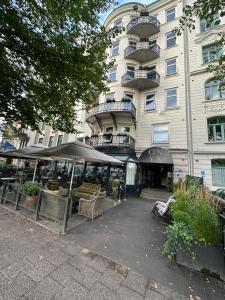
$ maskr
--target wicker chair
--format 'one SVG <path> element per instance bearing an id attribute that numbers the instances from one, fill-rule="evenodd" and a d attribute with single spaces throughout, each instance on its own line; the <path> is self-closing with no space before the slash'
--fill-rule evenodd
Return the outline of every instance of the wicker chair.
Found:
<path id="1" fill-rule="evenodd" d="M 83 194 L 79 201 L 79 209 L 78 214 L 86 217 L 91 218 L 92 222 L 97 216 L 103 215 L 103 204 L 106 193 L 105 193 L 102 192 L 97 195 L 95 195 Z"/>

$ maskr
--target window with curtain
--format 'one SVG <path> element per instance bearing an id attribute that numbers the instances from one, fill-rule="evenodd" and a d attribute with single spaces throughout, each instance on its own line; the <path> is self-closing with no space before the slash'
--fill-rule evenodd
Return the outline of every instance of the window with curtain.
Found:
<path id="1" fill-rule="evenodd" d="M 216 79 L 212 79 L 208 81 L 207 81 L 205 85 L 205 99 L 208 100 L 212 100 L 221 99 L 225 98 L 225 90 L 221 88 L 221 81 Z"/>
<path id="2" fill-rule="evenodd" d="M 219 59 L 223 54 L 223 50 L 220 44 L 216 43 L 213 44 L 205 46 L 203 46 L 202 51 L 203 63 L 209 63 Z"/>
<path id="3" fill-rule="evenodd" d="M 117 67 L 114 67 L 110 69 L 109 72 L 108 80 L 111 81 L 116 81 Z"/>
<path id="4" fill-rule="evenodd" d="M 176 19 L 176 10 L 174 6 L 173 8 L 171 8 L 167 10 L 166 11 L 166 21 L 167 23 L 172 21 Z"/>
<path id="5" fill-rule="evenodd" d="M 172 47 L 176 45 L 176 33 L 174 32 L 170 32 L 166 34 L 166 47 L 168 48 Z"/>
<path id="6" fill-rule="evenodd" d="M 126 180 L 126 184 L 129 185 L 135 185 L 136 174 L 137 172 L 137 167 L 136 163 L 132 162 L 128 162 L 127 165 Z"/>
<path id="7" fill-rule="evenodd" d="M 154 124 L 152 130 L 152 142 L 155 144 L 159 143 L 161 144 L 168 143 L 169 141 L 169 135 L 168 128 L 168 124 Z"/>
<path id="8" fill-rule="evenodd" d="M 215 159 L 211 161 L 212 165 L 212 178 L 213 184 L 214 186 L 218 186 L 225 187 L 225 159 Z"/>
<path id="9" fill-rule="evenodd" d="M 178 73 L 177 72 L 177 59 L 175 58 L 167 60 L 166 61 L 166 75 L 170 75 Z"/>
<path id="10" fill-rule="evenodd" d="M 225 142 L 225 116 L 218 116 L 220 117 L 215 117 L 208 119 L 208 141 L 211 142 Z"/>
<path id="11" fill-rule="evenodd" d="M 168 108 L 172 108 L 177 107 L 177 89 L 175 88 L 173 89 L 166 90 L 166 107 Z"/>

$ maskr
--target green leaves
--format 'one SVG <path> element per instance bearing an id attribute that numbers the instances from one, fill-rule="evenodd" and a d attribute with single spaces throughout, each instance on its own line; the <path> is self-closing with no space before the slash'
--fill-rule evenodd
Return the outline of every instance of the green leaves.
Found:
<path id="1" fill-rule="evenodd" d="M 51 125 L 53 129 L 67 132 L 73 132 L 76 118 L 76 105 L 80 102 L 86 105 L 90 104 L 92 96 L 98 94 L 107 89 L 104 83 L 106 79 L 110 65 L 105 62 L 106 56 L 105 51 L 112 39 L 119 31 L 115 28 L 106 32 L 99 20 L 99 14 L 110 8 L 114 1 L 77 1 L 25 0 L 1 1 L 0 10 L 0 64 L 1 74 L 0 97 L 0 116 L 10 123 L 16 122 L 25 127 L 30 126 L 33 130 L 38 130 L 38 124 L 42 122 Z"/>

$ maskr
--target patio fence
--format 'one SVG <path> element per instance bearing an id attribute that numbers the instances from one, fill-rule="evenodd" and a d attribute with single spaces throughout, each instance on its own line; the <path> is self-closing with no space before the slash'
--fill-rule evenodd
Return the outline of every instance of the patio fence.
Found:
<path id="1" fill-rule="evenodd" d="M 40 217 L 54 221 L 61 224 L 62 228 L 61 233 L 65 233 L 67 229 L 68 218 L 71 214 L 71 201 L 70 197 L 64 197 L 44 192 L 45 191 L 40 191 L 37 196 L 31 196 L 20 191 L 19 185 L 7 183 L 0 186 L 0 203 L 4 205 L 5 204 L 9 203 L 13 205 L 16 211 L 22 208 L 29 212 L 30 216 L 35 220 L 38 220 Z"/>

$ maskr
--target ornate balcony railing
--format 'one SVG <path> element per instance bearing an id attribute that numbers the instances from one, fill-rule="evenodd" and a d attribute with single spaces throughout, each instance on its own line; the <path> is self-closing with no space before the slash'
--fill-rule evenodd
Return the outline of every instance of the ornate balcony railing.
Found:
<path id="1" fill-rule="evenodd" d="M 136 116 L 136 109 L 133 103 L 132 102 L 128 102 L 116 101 L 115 102 L 107 103 L 102 103 L 88 110 L 86 118 L 87 119 L 92 116 L 95 115 L 106 112 L 115 112 L 120 111 L 125 112 L 129 112 L 134 116 Z"/>
<path id="2" fill-rule="evenodd" d="M 135 139 L 129 135 L 105 135 L 101 136 L 97 136 L 91 137 L 86 141 L 90 146 L 97 148 L 98 147 L 128 147 L 134 149 L 135 145 Z"/>
<path id="3" fill-rule="evenodd" d="M 160 22 L 155 17 L 151 16 L 142 16 L 135 18 L 130 21 L 127 26 L 127 33 L 130 34 L 137 34 L 143 36 L 149 35 L 147 36 L 149 36 L 158 32 L 159 32 Z M 135 27 L 139 27 L 137 26 L 140 25 L 142 24 L 144 25 L 146 30 L 138 30 L 136 33 L 135 31 Z M 147 29 L 146 25 L 150 25 Z"/>
<path id="4" fill-rule="evenodd" d="M 143 89 L 151 88 L 159 86 L 160 80 L 160 76 L 156 71 L 140 70 L 136 70 L 133 72 L 129 72 L 122 76 L 122 86 L 127 87 L 131 87 L 136 88 L 140 90 L 145 90 Z"/>
<path id="5" fill-rule="evenodd" d="M 160 47 L 156 44 L 149 45 L 149 42 L 138 42 L 136 46 L 130 45 L 125 49 L 124 53 L 124 57 L 128 59 L 135 59 L 141 62 L 143 62 L 151 60 L 159 57 L 160 55 Z"/>

